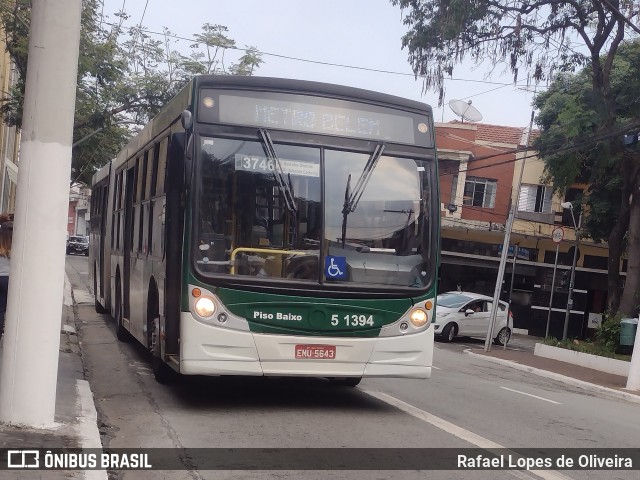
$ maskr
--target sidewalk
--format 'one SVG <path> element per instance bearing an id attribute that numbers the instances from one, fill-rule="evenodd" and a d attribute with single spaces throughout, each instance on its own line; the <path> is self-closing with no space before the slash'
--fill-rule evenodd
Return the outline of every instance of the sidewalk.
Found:
<path id="1" fill-rule="evenodd" d="M 47 429 L 34 429 L 0 424 L 0 449 L 59 448 L 102 448 L 97 423 L 97 414 L 88 382 L 84 378 L 84 369 L 75 328 L 74 301 L 69 280 L 65 276 L 64 302 L 62 311 L 55 413 L 55 426 Z M 36 478 L 40 480 L 84 479 L 107 480 L 107 473 L 101 470 L 87 471 L 53 471 L 39 470 L 35 472 L 24 470 L 18 471 L 0 470 L 0 480 L 24 480 Z M 3 339 L 0 343 L 0 363 L 2 358 Z M 7 458 L 0 458 L 0 465 L 6 465 Z"/>
<path id="2" fill-rule="evenodd" d="M 626 390 L 627 377 L 607 373 L 573 364 L 534 355 L 532 351 L 509 349 L 509 343 L 506 350 L 499 346 L 493 346 L 489 352 L 484 352 L 484 348 L 470 348 L 464 352 L 470 355 L 491 362 L 497 363 L 576 386 L 592 392 L 596 392 L 607 396 L 632 402 L 640 403 L 640 392 L 633 392 Z M 538 343 L 544 340 L 514 333 L 513 340 Z"/>

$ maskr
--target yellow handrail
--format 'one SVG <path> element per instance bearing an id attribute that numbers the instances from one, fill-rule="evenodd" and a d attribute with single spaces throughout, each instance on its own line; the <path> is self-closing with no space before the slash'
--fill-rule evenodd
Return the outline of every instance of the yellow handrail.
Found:
<path id="1" fill-rule="evenodd" d="M 231 254 L 230 260 L 231 266 L 230 273 L 233 274 L 235 273 L 235 258 L 237 254 L 243 252 L 258 253 L 262 253 L 284 255 L 308 255 L 309 251 L 282 250 L 276 249 L 255 248 L 249 247 L 240 247 L 233 250 Z"/>

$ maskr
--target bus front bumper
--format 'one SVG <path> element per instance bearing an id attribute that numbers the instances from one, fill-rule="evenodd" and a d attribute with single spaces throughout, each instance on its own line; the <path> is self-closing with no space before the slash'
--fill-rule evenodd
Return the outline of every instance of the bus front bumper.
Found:
<path id="1" fill-rule="evenodd" d="M 254 333 L 206 324 L 197 320 L 189 312 L 183 312 L 181 316 L 180 373 L 190 375 L 311 376 L 316 377 L 396 377 L 425 379 L 430 377 L 433 353 L 433 328 L 430 326 L 422 332 L 393 337 L 356 338 L 278 335 Z M 294 359 L 297 345 L 335 345 L 335 359 Z"/>

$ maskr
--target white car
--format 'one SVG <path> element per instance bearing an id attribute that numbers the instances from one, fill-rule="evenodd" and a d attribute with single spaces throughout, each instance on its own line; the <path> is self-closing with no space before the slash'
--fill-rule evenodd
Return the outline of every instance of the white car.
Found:
<path id="1" fill-rule="evenodd" d="M 493 298 L 475 293 L 454 291 L 438 294 L 436 302 L 436 318 L 434 323 L 435 335 L 440 336 L 446 343 L 452 340 L 457 336 L 478 336 L 485 337 L 489 328 Z M 507 302 L 499 301 L 492 337 L 496 344 L 503 345 L 509 341 L 513 327 L 513 317 Z"/>

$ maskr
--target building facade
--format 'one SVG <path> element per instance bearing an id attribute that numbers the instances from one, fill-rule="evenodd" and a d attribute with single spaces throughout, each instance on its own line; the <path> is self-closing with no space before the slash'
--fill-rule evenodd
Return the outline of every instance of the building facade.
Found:
<path id="1" fill-rule="evenodd" d="M 454 122 L 436 125 L 440 173 L 442 234 L 441 245 L 440 292 L 461 289 L 493 296 L 499 267 L 508 215 L 512 207 L 516 209 L 506 267 L 501 290 L 501 299 L 510 302 L 514 317 L 514 327 L 537 336 L 549 335 L 561 338 L 568 310 L 568 337 L 585 338 L 594 332 L 606 308 L 608 247 L 582 238 L 578 245 L 572 306 L 567 310 L 571 268 L 576 240 L 571 210 L 562 209 L 561 202 L 573 201 L 575 222 L 580 222 L 580 205 L 578 200 L 586 191 L 586 185 L 575 185 L 560 197 L 553 192 L 553 187 L 543 183 L 544 163 L 528 146 L 530 142 L 528 128 L 522 128 Z M 551 237 L 555 230 L 557 243 Z"/>
<path id="2" fill-rule="evenodd" d="M 81 183 L 76 183 L 70 188 L 68 214 L 67 236 L 89 236 L 90 195 L 91 191 L 89 187 Z"/>
<path id="3" fill-rule="evenodd" d="M 16 126 L 8 126 L 3 118 L 0 124 L 0 211 L 11 213 L 15 212 L 15 205 L 19 159 L 20 131 Z M 2 89 L 2 98 L 6 97 L 17 81 L 17 72 L 6 47 L 6 36 L 0 27 L 0 86 Z"/>

